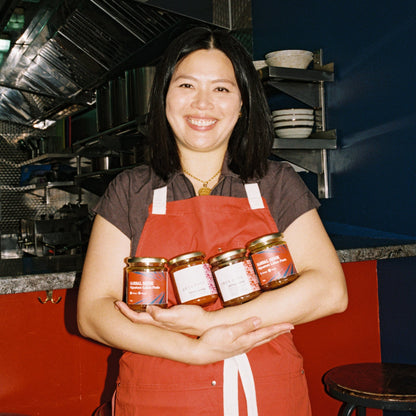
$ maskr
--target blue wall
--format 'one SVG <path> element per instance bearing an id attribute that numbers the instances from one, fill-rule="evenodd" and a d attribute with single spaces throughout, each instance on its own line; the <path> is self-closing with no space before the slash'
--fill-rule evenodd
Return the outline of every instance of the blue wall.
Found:
<path id="1" fill-rule="evenodd" d="M 398 362 L 416 365 L 416 315 L 414 311 L 414 301 L 416 293 L 416 257 L 409 257 L 407 258 L 379 260 L 377 264 L 379 308 L 381 355 L 382 362 Z M 411 412 L 390 412 L 384 411 L 384 416 L 411 416 Z"/>
<path id="2" fill-rule="evenodd" d="M 304 2 L 300 0 L 283 1 L 252 0 L 253 14 L 253 59 L 263 59 L 267 52 L 282 49 L 323 49 L 324 63 L 335 62 L 335 82 L 328 85 L 328 128 L 336 128 L 338 136 L 338 149 L 329 152 L 329 162 L 333 194 L 333 199 L 322 200 L 321 215 L 329 233 L 402 239 L 416 239 L 416 2 L 412 0 L 391 1 L 324 0 Z M 314 191 L 316 180 L 309 173 L 305 180 Z"/>

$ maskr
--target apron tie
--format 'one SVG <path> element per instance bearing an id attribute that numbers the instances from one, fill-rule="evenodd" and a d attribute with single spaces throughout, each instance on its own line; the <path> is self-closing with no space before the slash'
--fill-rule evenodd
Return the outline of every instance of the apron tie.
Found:
<path id="1" fill-rule="evenodd" d="M 240 374 L 247 405 L 247 412 L 248 416 L 257 416 L 258 414 L 254 380 L 249 361 L 246 354 L 242 354 L 224 360 L 223 377 L 223 398 L 224 416 L 238 416 L 239 412 L 238 401 L 238 374 Z"/>
<path id="2" fill-rule="evenodd" d="M 165 186 L 160 188 L 154 189 L 153 193 L 152 210 L 152 214 L 159 215 L 166 215 L 167 193 L 167 186 Z M 246 193 L 251 209 L 263 209 L 264 205 L 258 184 L 256 183 L 244 184 Z"/>

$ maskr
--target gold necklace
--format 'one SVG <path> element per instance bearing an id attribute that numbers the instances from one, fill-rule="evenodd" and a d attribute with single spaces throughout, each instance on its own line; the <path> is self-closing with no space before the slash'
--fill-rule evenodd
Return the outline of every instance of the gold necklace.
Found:
<path id="1" fill-rule="evenodd" d="M 205 195 L 209 195 L 211 191 L 212 188 L 210 188 L 208 187 L 208 183 L 218 176 L 220 174 L 221 170 L 221 167 L 211 178 L 206 181 L 200 179 L 193 175 L 188 171 L 184 169 L 183 170 L 184 173 L 196 180 L 202 183 L 202 187 L 198 190 L 198 195 L 200 196 Z"/>

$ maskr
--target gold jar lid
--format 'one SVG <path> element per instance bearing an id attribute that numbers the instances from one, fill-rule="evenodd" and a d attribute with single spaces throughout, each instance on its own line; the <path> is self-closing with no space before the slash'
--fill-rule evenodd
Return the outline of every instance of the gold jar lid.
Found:
<path id="1" fill-rule="evenodd" d="M 240 249 L 236 249 L 228 251 L 212 257 L 208 260 L 210 264 L 211 265 L 212 265 L 233 260 L 243 256 L 245 256 L 246 250 L 245 248 L 238 248 Z"/>
<path id="2" fill-rule="evenodd" d="M 155 257 L 131 257 L 127 259 L 127 263 L 142 263 L 147 265 L 149 264 L 153 264 L 157 263 L 159 264 L 163 264 L 167 263 L 167 259 L 163 258 Z"/>
<path id="3" fill-rule="evenodd" d="M 251 251 L 254 250 L 259 247 L 269 244 L 273 242 L 283 243 L 283 237 L 282 233 L 272 233 L 274 234 L 270 234 L 259 237 L 250 241 L 246 244 L 247 249 Z"/>
<path id="4" fill-rule="evenodd" d="M 196 251 L 194 252 L 186 253 L 175 257 L 169 260 L 168 263 L 169 266 L 178 262 L 181 262 L 186 261 L 191 259 L 200 257 L 204 258 L 205 257 L 205 253 L 204 252 Z"/>

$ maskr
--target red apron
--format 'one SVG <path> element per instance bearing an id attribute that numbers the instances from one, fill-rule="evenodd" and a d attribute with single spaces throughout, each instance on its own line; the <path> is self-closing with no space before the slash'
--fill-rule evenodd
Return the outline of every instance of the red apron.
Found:
<path id="1" fill-rule="evenodd" d="M 173 415 L 188 416 L 251 415 L 270 416 L 309 416 L 311 413 L 302 358 L 293 344 L 291 334 L 285 334 L 265 345 L 255 348 L 246 354 L 205 366 L 193 366 L 165 359 L 126 352 L 121 359 L 115 399 L 115 416 L 169 416 Z M 145 224 L 135 256 L 164 257 L 168 259 L 187 252 L 204 251 L 207 257 L 232 249 L 244 247 L 247 241 L 265 234 L 277 232 L 277 227 L 265 202 L 261 197 L 257 184 L 251 184 L 246 187 L 248 199 L 218 196 L 202 196 L 166 203 L 166 187 L 155 190 L 153 203 L 149 208 L 149 216 Z M 169 283 L 169 306 L 177 304 L 172 287 Z M 214 310 L 222 307 L 219 300 L 207 309 Z"/>

